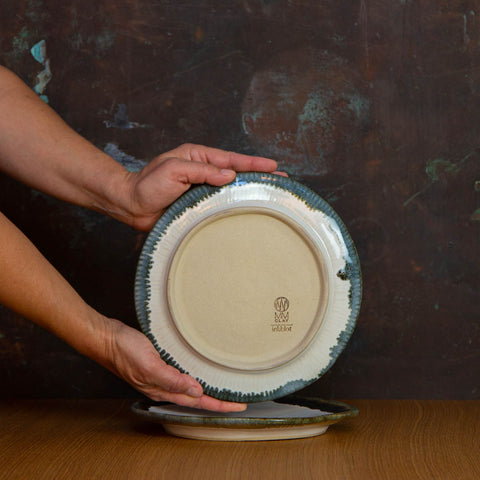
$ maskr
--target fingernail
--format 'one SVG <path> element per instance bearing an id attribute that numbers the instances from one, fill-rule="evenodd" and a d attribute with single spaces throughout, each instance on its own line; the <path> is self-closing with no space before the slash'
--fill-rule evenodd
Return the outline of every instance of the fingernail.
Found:
<path id="1" fill-rule="evenodd" d="M 231 409 L 234 411 L 240 412 L 241 411 L 245 411 L 247 408 L 247 404 L 237 404 Z"/>
<path id="2" fill-rule="evenodd" d="M 234 170 L 228 169 L 222 169 L 221 172 L 222 175 L 230 177 L 236 175 L 236 172 Z"/>
<path id="3" fill-rule="evenodd" d="M 186 395 L 197 398 L 202 396 L 203 392 L 203 390 L 201 387 L 197 386 L 192 386 L 186 391 Z"/>

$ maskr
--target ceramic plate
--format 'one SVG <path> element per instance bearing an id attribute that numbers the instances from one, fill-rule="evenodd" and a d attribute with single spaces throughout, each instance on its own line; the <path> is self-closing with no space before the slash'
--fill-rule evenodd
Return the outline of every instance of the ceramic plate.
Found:
<path id="1" fill-rule="evenodd" d="M 240 173 L 234 182 L 224 187 L 200 186 L 189 191 L 167 210 L 147 238 L 138 264 L 135 294 L 137 312 L 141 326 L 166 362 L 191 375 L 199 381 L 208 395 L 231 401 L 254 402 L 283 397 L 315 381 L 332 366 L 352 333 L 359 309 L 361 296 L 361 277 L 359 263 L 353 243 L 342 221 L 328 204 L 308 188 L 290 179 L 272 174 Z"/>
<path id="2" fill-rule="evenodd" d="M 339 402 L 325 401 L 316 399 L 296 398 L 291 398 L 280 401 L 272 401 L 250 404 L 244 412 L 222 414 L 201 410 L 196 410 L 167 403 L 151 404 L 140 402 L 135 403 L 132 408 L 136 414 L 149 420 L 161 423 L 165 431 L 173 435 L 193 439 L 227 441 L 268 440 L 290 439 L 316 436 L 325 432 L 330 425 L 343 419 L 356 416 L 359 411 L 355 408 Z"/>

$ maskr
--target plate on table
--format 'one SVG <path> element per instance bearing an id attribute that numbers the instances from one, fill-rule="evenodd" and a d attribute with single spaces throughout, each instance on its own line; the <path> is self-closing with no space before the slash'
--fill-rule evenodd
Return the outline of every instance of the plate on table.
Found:
<path id="1" fill-rule="evenodd" d="M 140 325 L 165 361 L 198 380 L 208 395 L 228 401 L 257 402 L 275 399 L 296 391 L 315 381 L 329 369 L 341 353 L 353 331 L 360 306 L 362 285 L 359 261 L 352 241 L 343 222 L 330 206 L 310 189 L 288 178 L 272 174 L 239 173 L 234 182 L 223 187 L 201 186 L 192 189 L 176 201 L 164 214 L 147 237 L 138 264 L 135 287 L 135 302 Z"/>
<path id="2" fill-rule="evenodd" d="M 131 407 L 134 413 L 148 420 L 160 423 L 166 432 L 173 435 L 186 438 L 204 440 L 233 441 L 276 440 L 312 437 L 325 433 L 329 426 L 344 419 L 356 416 L 359 410 L 344 403 L 309 398 L 284 398 L 280 401 L 269 401 L 249 404 L 245 412 L 218 413 L 178 406 L 170 403 L 153 403 L 137 402 Z"/>

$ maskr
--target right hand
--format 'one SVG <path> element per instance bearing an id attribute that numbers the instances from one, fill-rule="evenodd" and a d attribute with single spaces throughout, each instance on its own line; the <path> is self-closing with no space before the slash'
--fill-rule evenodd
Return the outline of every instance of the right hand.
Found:
<path id="1" fill-rule="evenodd" d="M 180 373 L 177 369 L 167 364 L 163 361 L 153 345 L 144 334 L 116 320 L 110 319 L 110 338 L 107 356 L 102 363 L 117 375 L 122 378 L 139 391 L 154 401 L 166 401 L 184 406 L 221 412 L 238 411 L 246 410 L 245 404 L 222 401 L 205 395 L 201 385 L 194 379 L 188 375 Z"/>

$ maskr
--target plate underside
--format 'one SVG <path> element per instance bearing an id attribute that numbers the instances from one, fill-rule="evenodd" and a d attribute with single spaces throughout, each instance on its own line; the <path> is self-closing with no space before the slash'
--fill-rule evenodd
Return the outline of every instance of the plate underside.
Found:
<path id="1" fill-rule="evenodd" d="M 259 370 L 278 367 L 296 357 L 306 348 L 320 327 L 328 298 L 328 284 L 321 256 L 305 233 L 288 219 L 262 211 L 241 210 L 204 221 L 190 232 L 181 243 L 174 256 L 168 278 L 168 302 L 175 326 L 189 345 L 205 358 L 224 366 L 240 370 Z"/>
<path id="2" fill-rule="evenodd" d="M 164 361 L 198 380 L 206 394 L 220 399 L 241 402 L 260 402 L 282 397 L 311 384 L 330 368 L 345 346 L 353 330 L 361 301 L 361 271 L 353 243 L 340 218 L 326 202 L 306 187 L 292 180 L 273 174 L 244 173 L 237 175 L 236 181 L 223 187 L 199 186 L 189 191 L 167 209 L 147 238 L 138 264 L 135 288 L 136 308 L 142 330 L 152 342 Z"/>

